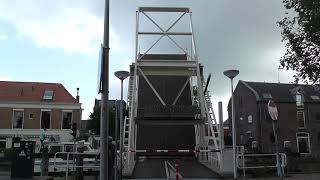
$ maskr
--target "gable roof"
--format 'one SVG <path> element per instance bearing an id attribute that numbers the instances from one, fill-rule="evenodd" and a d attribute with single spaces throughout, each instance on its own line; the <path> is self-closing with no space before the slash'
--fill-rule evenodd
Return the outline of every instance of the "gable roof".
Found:
<path id="1" fill-rule="evenodd" d="M 312 99 L 311 96 L 319 96 L 320 98 L 320 91 L 317 86 L 312 85 L 298 84 L 275 83 L 258 82 L 240 81 L 242 83 L 251 90 L 256 97 L 257 102 L 258 101 L 265 101 L 269 100 L 266 95 L 266 94 L 270 94 L 271 95 L 273 100 L 275 101 L 282 102 L 295 102 L 295 93 L 298 91 L 302 94 L 305 102 L 319 102 L 320 104 L 320 100 Z"/>
<path id="2" fill-rule="evenodd" d="M 62 84 L 56 83 L 50 83 L 30 82 L 26 82 L 4 81 L 0 81 L 0 101 L 13 102 L 40 102 L 63 103 L 77 103 L 76 99 L 68 92 Z M 51 100 L 43 100 L 43 95 L 46 90 L 50 90 L 53 91 L 53 99 Z"/>

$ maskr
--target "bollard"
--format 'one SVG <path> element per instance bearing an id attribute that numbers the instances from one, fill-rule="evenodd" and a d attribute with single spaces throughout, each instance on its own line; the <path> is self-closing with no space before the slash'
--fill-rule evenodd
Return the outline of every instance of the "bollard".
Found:
<path id="1" fill-rule="evenodd" d="M 42 177 L 47 176 L 48 176 L 49 160 L 49 155 L 48 150 L 49 152 L 47 144 L 43 144 L 41 149 L 42 153 L 41 168 L 41 175 Z"/>
<path id="2" fill-rule="evenodd" d="M 85 155 L 81 154 L 77 154 L 76 157 L 76 167 L 77 165 L 76 172 L 77 172 L 76 175 L 76 180 L 81 180 L 85 179 L 82 177 L 84 176 L 83 171 L 83 167 L 80 166 L 83 166 L 83 159 L 84 157 L 83 156 Z M 84 151 L 84 147 L 83 142 L 79 142 L 79 147 L 77 148 L 77 152 L 79 153 L 83 153 Z"/>
<path id="3" fill-rule="evenodd" d="M 179 160 L 176 160 L 175 163 L 176 179 L 177 180 L 179 180 Z"/>

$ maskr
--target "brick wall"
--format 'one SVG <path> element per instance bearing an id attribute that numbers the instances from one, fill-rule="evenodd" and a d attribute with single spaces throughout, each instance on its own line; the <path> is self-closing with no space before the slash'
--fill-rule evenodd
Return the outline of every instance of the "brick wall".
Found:
<path id="1" fill-rule="evenodd" d="M 41 109 L 28 108 L 24 108 L 24 120 L 23 128 L 26 129 L 39 129 L 40 127 Z M 12 128 L 12 124 L 13 108 L 0 108 L 0 129 L 10 129 Z M 62 117 L 62 109 L 52 109 L 51 112 L 51 128 L 54 129 L 61 129 Z M 79 125 L 77 126 L 80 127 L 81 117 L 81 111 L 80 109 L 78 110 L 73 110 L 73 122 L 75 122 Z M 30 114 L 32 114 L 32 118 L 30 118 Z"/>

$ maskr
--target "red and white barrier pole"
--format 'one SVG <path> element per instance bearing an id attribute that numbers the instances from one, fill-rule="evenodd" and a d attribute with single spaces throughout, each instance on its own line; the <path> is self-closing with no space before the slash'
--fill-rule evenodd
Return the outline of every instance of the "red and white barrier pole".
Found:
<path id="1" fill-rule="evenodd" d="M 176 180 L 179 180 L 179 160 L 176 159 L 175 162 L 176 178 Z"/>
<path id="2" fill-rule="evenodd" d="M 220 150 L 213 149 L 209 150 L 163 150 L 165 149 L 159 150 L 155 150 L 149 149 L 151 150 L 129 150 L 130 153 L 192 153 L 209 152 L 220 152 Z"/>

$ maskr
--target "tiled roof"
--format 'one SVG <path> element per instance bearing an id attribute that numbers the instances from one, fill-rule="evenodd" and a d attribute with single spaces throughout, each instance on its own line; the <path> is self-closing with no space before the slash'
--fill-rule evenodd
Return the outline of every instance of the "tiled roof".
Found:
<path id="1" fill-rule="evenodd" d="M 320 100 L 315 100 L 310 97 L 315 95 L 320 97 L 320 92 L 319 87 L 313 85 L 297 84 L 274 83 L 258 82 L 240 81 L 245 84 L 246 84 L 250 87 L 256 92 L 259 97 L 260 100 L 268 100 L 267 95 L 263 96 L 263 94 L 267 94 L 270 93 L 272 97 L 273 100 L 280 102 L 295 102 L 295 93 L 294 93 L 297 89 L 301 90 L 303 95 L 304 101 L 309 102 L 320 102 Z"/>
<path id="2" fill-rule="evenodd" d="M 0 101 L 4 101 L 23 102 L 42 102 L 65 103 L 77 103 L 75 98 L 66 90 L 62 84 L 56 83 L 51 83 L 29 82 L 24 82 L 4 81 L 0 81 Z M 51 100 L 43 100 L 43 95 L 46 90 L 52 90 L 53 92 L 53 99 Z"/>

